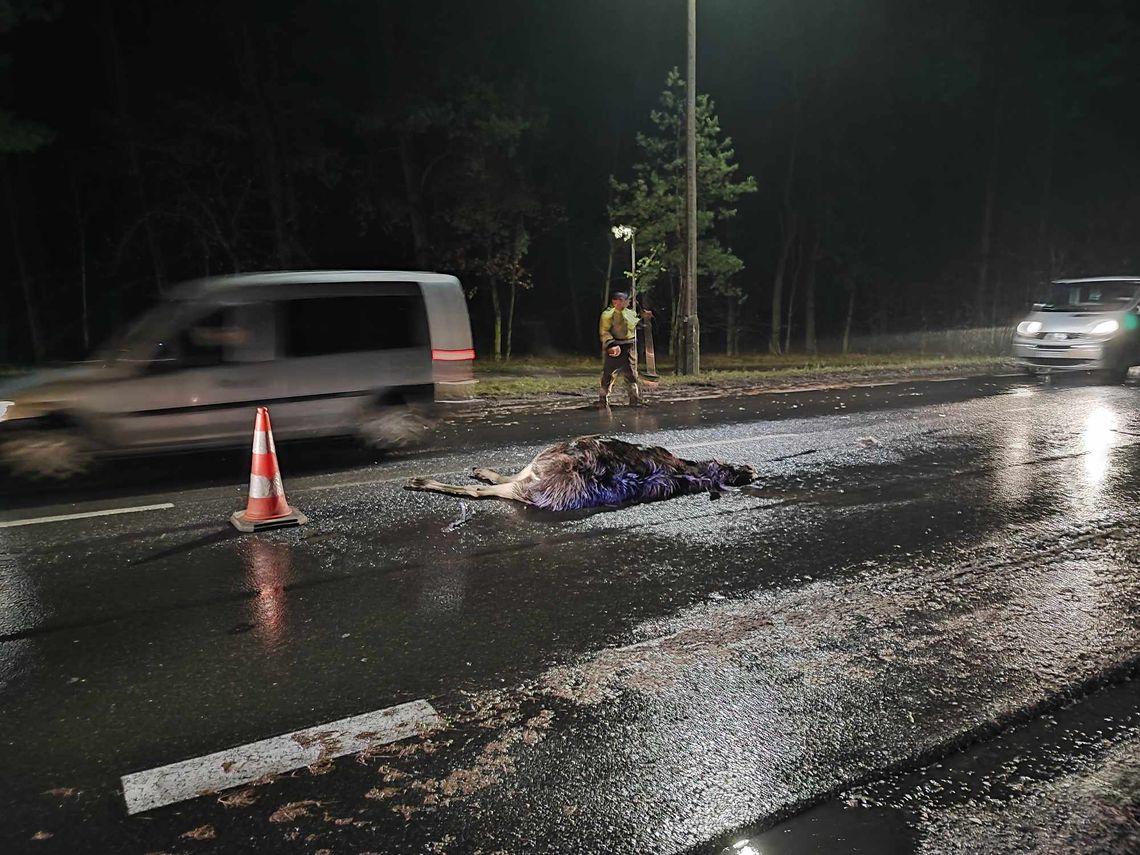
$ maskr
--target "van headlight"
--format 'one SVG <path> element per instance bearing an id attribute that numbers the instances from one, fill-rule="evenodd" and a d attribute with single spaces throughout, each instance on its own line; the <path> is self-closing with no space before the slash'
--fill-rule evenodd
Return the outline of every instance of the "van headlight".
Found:
<path id="1" fill-rule="evenodd" d="M 1096 335 L 1109 335 L 1118 331 L 1120 325 L 1118 321 L 1114 319 L 1108 319 L 1094 325 L 1091 330 L 1091 334 Z"/>
<path id="2" fill-rule="evenodd" d="M 46 409 L 37 403 L 17 403 L 10 401 L 0 401 L 0 423 L 42 416 L 46 413 Z"/>
<path id="3" fill-rule="evenodd" d="M 1017 325 L 1017 332 L 1022 335 L 1034 335 L 1042 329 L 1042 323 L 1038 321 L 1023 321 Z"/>

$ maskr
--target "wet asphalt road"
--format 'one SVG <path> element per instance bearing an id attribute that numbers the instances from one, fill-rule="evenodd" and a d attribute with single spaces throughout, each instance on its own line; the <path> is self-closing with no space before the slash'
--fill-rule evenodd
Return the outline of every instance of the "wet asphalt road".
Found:
<path id="1" fill-rule="evenodd" d="M 661 852 L 714 851 L 741 829 L 759 829 L 892 774 L 905 774 L 1056 708 L 1066 697 L 1125 680 L 1137 667 L 1140 543 L 1140 389 L 1067 381 L 1043 386 L 1004 378 L 700 401 L 604 415 L 574 411 L 453 423 L 423 452 L 380 462 L 340 444 L 279 448 L 289 498 L 314 521 L 302 529 L 238 536 L 226 520 L 243 502 L 247 453 L 122 461 L 100 477 L 63 492 L 5 485 L 0 522 L 171 503 L 171 509 L 0 528 L 0 842 L 6 851 Z M 552 440 L 604 431 L 665 446 L 686 457 L 745 461 L 759 468 L 762 487 L 753 495 L 694 497 L 594 514 L 554 515 L 401 490 L 404 478 L 424 474 L 460 483 L 473 464 L 512 471 Z M 346 757 L 243 790 L 126 817 L 119 776 L 416 699 L 430 700 L 445 726 L 359 758 Z"/>

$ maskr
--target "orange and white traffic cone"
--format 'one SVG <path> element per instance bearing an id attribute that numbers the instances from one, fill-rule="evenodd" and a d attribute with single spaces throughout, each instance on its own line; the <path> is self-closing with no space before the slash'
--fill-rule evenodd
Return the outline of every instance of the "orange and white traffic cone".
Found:
<path id="1" fill-rule="evenodd" d="M 233 513 L 230 520 L 234 527 L 243 532 L 253 532 L 266 529 L 306 524 L 309 519 L 288 505 L 277 460 L 268 409 L 258 406 L 255 420 L 249 493 L 246 510 Z"/>

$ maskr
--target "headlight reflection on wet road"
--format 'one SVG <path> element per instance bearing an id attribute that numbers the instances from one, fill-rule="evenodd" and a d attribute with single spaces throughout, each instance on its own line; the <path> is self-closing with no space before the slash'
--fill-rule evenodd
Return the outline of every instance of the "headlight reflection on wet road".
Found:
<path id="1" fill-rule="evenodd" d="M 1106 475 L 1117 421 L 1115 412 L 1107 407 L 1102 406 L 1094 409 L 1087 416 L 1083 437 L 1084 449 L 1086 454 L 1084 466 L 1087 486 L 1095 488 L 1102 483 Z M 1094 495 L 1087 498 L 1096 498 Z"/>

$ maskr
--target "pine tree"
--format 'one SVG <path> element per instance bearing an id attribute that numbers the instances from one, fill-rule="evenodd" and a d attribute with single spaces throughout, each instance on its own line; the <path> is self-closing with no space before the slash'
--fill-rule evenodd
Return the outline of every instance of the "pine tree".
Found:
<path id="1" fill-rule="evenodd" d="M 685 82 L 676 67 L 669 72 L 661 99 L 661 109 L 650 112 L 654 132 L 636 137 L 643 159 L 633 166 L 634 178 L 624 183 L 611 178 L 615 200 L 608 211 L 612 222 L 635 226 L 641 259 L 638 266 L 638 289 L 643 295 L 663 272 L 674 283 L 678 281 L 684 264 L 685 192 L 684 110 L 685 106 Z M 745 295 L 734 277 L 743 269 L 743 262 L 718 238 L 716 226 L 736 215 L 735 203 L 742 195 L 757 191 L 755 178 L 736 179 L 737 167 L 731 138 L 723 135 L 712 101 L 706 94 L 697 94 L 698 284 L 729 300 L 730 315 Z M 674 305 L 671 341 L 676 349 L 677 315 Z M 734 338 L 730 329 L 728 341 Z"/>

